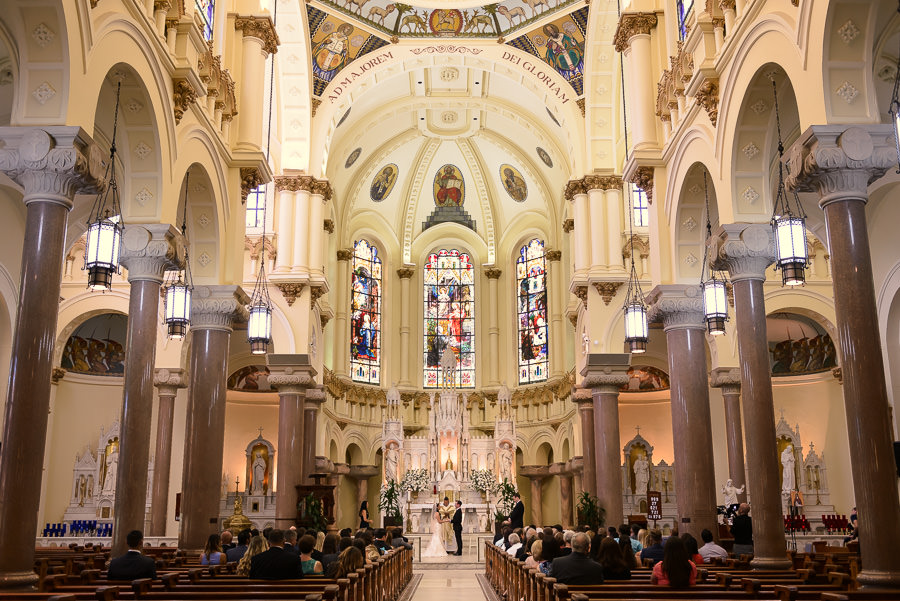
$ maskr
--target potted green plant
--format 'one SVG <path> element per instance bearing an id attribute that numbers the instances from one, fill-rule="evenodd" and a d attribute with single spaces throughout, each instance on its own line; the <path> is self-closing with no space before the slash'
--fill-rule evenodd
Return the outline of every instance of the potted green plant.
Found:
<path id="1" fill-rule="evenodd" d="M 605 524 L 605 509 L 600 506 L 597 497 L 584 490 L 580 495 L 578 500 L 577 509 L 579 524 L 587 526 L 592 530 L 596 532 Z"/>
<path id="2" fill-rule="evenodd" d="M 299 502 L 298 507 L 301 517 L 301 525 L 309 529 L 313 529 L 318 532 L 325 532 L 327 527 L 327 521 L 324 515 L 322 501 L 313 494 L 315 493 L 310 493 Z"/>
<path id="3" fill-rule="evenodd" d="M 509 516 L 515 504 L 514 496 L 518 493 L 517 488 L 508 479 L 504 478 L 503 482 L 499 483 L 496 487 L 497 501 L 495 515 L 495 529 L 498 533 L 502 524 Z"/>
<path id="4" fill-rule="evenodd" d="M 399 498 L 400 494 L 400 488 L 395 480 L 391 479 L 382 485 L 380 492 L 379 506 L 382 512 L 385 527 L 390 526 L 402 525 L 402 517 Z"/>

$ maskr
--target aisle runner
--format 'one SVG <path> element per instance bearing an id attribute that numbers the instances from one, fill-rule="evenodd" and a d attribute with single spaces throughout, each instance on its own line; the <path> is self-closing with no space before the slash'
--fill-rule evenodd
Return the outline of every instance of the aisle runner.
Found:
<path id="1" fill-rule="evenodd" d="M 479 573 L 475 570 L 449 570 L 430 570 L 423 572 L 412 597 L 412 601 L 447 601 L 447 591 L 452 589 L 454 598 L 470 601 L 478 601 L 485 599 L 481 586 L 475 576 Z"/>

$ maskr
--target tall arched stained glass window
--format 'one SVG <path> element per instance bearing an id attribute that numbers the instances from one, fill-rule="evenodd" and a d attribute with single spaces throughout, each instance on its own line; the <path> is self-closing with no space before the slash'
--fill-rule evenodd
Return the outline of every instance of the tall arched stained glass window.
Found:
<path id="1" fill-rule="evenodd" d="M 449 348 L 456 356 L 457 364 L 455 386 L 462 388 L 475 387 L 474 269 L 468 254 L 457 251 L 443 249 L 430 255 L 424 268 L 424 387 L 429 388 L 442 387 L 441 358 L 445 350 Z"/>
<path id="2" fill-rule="evenodd" d="M 546 261 L 544 243 L 538 239 L 534 239 L 521 248 L 516 264 L 518 328 L 518 348 L 519 384 L 525 384 L 544 381 L 548 378 L 548 339 Z"/>
<path id="3" fill-rule="evenodd" d="M 376 248 L 363 239 L 355 242 L 352 260 L 351 305 L 351 377 L 354 381 L 373 384 L 380 384 L 380 358 L 381 340 L 380 336 L 382 265 Z"/>

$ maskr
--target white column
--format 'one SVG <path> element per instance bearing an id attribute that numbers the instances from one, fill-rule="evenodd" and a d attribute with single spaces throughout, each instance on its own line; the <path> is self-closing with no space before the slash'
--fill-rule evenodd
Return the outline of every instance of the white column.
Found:
<path id="1" fill-rule="evenodd" d="M 347 368 L 348 354 L 347 339 L 348 335 L 347 324 L 349 297 L 348 288 L 349 262 L 352 256 L 352 250 L 346 249 L 337 251 L 337 276 L 336 305 L 334 337 L 334 357 L 333 362 L 335 375 L 347 375 Z"/>
<path id="2" fill-rule="evenodd" d="M 566 197 L 574 204 L 574 228 L 573 249 L 575 269 L 576 274 L 585 272 L 589 267 L 591 259 L 590 240 L 591 236 L 590 232 L 591 228 L 589 220 L 588 198 L 584 188 L 583 180 L 574 180 L 569 182 L 566 189 Z"/>
<path id="3" fill-rule="evenodd" d="M 291 242 L 294 237 L 292 230 L 293 212 L 293 197 L 294 193 L 291 188 L 294 178 L 284 177 L 277 177 L 275 181 L 278 202 L 277 211 L 276 249 L 277 253 L 275 271 L 289 271 L 292 261 Z M 262 256 L 264 261 L 265 254 L 263 252 Z"/>
<path id="4" fill-rule="evenodd" d="M 546 257 L 550 262 L 549 268 L 550 298 L 550 338 L 551 342 L 549 350 L 550 356 L 550 378 L 557 377 L 564 373 L 565 357 L 564 316 L 565 304 L 563 272 L 563 265 L 561 261 L 562 252 L 558 250 L 549 250 Z"/>
<path id="5" fill-rule="evenodd" d="M 397 274 L 400 280 L 400 386 L 411 386 L 410 375 L 410 353 L 411 313 L 410 282 L 415 270 L 411 267 L 404 267 L 397 270 Z"/>
<path id="6" fill-rule="evenodd" d="M 238 146 L 247 149 L 260 150 L 262 141 L 264 98 L 266 67 L 266 59 L 269 53 L 277 52 L 278 38 L 270 17 L 236 17 L 235 27 L 243 32 L 242 47 L 242 64 L 240 82 Z"/>
<path id="7" fill-rule="evenodd" d="M 655 114 L 656 85 L 652 80 L 655 72 L 652 68 L 652 52 L 650 40 L 650 30 L 657 25 L 657 17 L 655 13 L 626 13 L 621 15 L 614 39 L 615 50 L 623 52 L 628 65 L 628 78 L 626 82 L 626 92 L 633 101 L 628 115 L 634 136 L 634 148 L 645 145 L 652 145 L 656 143 Z"/>
<path id="8" fill-rule="evenodd" d="M 607 249 L 606 264 L 610 271 L 624 271 L 622 260 L 622 249 L 623 213 L 624 208 L 620 181 L 619 188 L 605 190 L 606 214 Z"/>
<path id="9" fill-rule="evenodd" d="M 485 274 L 488 279 L 488 335 L 489 349 L 487 382 L 488 386 L 499 386 L 499 320 L 498 297 L 498 279 L 502 274 L 502 270 L 494 268 L 485 269 Z M 517 362 L 515 367 L 518 368 Z"/>
<path id="10" fill-rule="evenodd" d="M 312 187 L 310 199 L 308 236 L 309 246 L 309 259 L 308 263 L 310 272 L 324 278 L 323 251 L 324 212 L 325 206 L 331 196 L 331 188 L 327 181 L 315 181 Z"/>
<path id="11" fill-rule="evenodd" d="M 592 270 L 606 265 L 606 250 L 602 234 L 606 229 L 604 222 L 604 190 L 597 188 L 592 188 L 587 190 L 587 205 L 589 209 L 590 230 L 591 234 L 590 239 L 590 262 L 589 269 Z"/>
<path id="12" fill-rule="evenodd" d="M 308 238 L 310 205 L 310 186 L 304 186 L 294 194 L 294 216 L 292 264 L 292 272 L 309 273 L 309 242 Z"/>

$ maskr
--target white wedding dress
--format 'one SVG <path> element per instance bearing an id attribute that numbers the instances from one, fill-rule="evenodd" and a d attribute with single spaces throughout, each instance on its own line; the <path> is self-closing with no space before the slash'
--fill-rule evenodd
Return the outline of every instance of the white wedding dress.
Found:
<path id="1" fill-rule="evenodd" d="M 447 551 L 444 546 L 441 535 L 441 524 L 437 516 L 438 516 L 437 512 L 434 512 L 432 518 L 432 535 L 428 545 L 425 549 L 422 550 L 421 557 L 447 557 Z"/>

